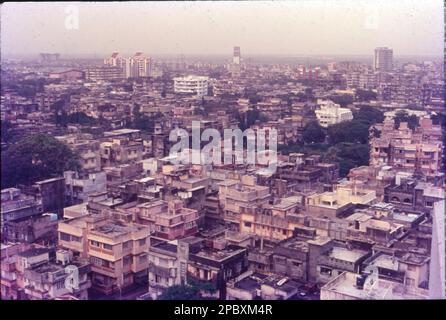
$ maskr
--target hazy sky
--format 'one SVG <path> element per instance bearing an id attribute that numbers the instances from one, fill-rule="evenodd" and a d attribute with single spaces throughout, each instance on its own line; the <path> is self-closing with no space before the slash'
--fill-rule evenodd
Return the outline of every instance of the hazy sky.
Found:
<path id="1" fill-rule="evenodd" d="M 41 52 L 58 52 L 64 54 L 107 54 L 113 51 L 127 52 L 142 51 L 148 54 L 231 54 L 233 45 L 240 45 L 243 54 L 371 54 L 376 46 L 392 46 L 395 55 L 443 55 L 444 10 L 442 0 L 386 0 L 382 1 L 334 0 L 304 0 L 300 1 L 194 2 L 168 2 L 52 3 L 7 3 L 1 5 L 1 54 L 33 54 Z M 77 30 L 74 13 L 77 9 L 79 13 Z"/>

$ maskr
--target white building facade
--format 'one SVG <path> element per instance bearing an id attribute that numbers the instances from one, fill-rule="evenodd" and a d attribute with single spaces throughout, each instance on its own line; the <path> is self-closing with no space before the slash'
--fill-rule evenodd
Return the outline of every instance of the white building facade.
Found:
<path id="1" fill-rule="evenodd" d="M 194 76 L 190 75 L 185 77 L 174 77 L 174 92 L 177 93 L 195 94 L 198 97 L 202 97 L 208 94 L 208 86 L 209 78 L 202 76 Z"/>
<path id="2" fill-rule="evenodd" d="M 347 108 L 343 108 L 339 105 L 329 100 L 318 100 L 318 104 L 320 105 L 320 109 L 314 110 L 319 123 L 323 127 L 327 127 L 344 121 L 348 121 L 353 119 L 353 115 L 351 110 Z"/>

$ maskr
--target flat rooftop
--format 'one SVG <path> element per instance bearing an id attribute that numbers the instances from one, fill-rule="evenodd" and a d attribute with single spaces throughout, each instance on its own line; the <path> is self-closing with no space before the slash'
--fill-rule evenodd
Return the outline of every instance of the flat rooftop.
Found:
<path id="1" fill-rule="evenodd" d="M 363 289 L 358 288 L 356 285 L 356 279 L 360 276 L 357 274 L 349 272 L 344 272 L 332 280 L 322 287 L 321 292 L 323 296 L 325 290 L 326 291 L 336 293 L 355 299 L 365 300 L 400 299 L 425 299 L 428 297 L 420 294 L 409 293 L 406 287 L 402 284 L 382 279 L 377 279 L 372 285 L 367 278 Z"/>
<path id="2" fill-rule="evenodd" d="M 136 133 L 140 132 L 140 130 L 134 129 L 129 129 L 123 128 L 125 129 L 119 129 L 111 131 L 104 132 L 104 137 L 116 136 L 128 134 Z"/>
<path id="3" fill-rule="evenodd" d="M 18 255 L 22 257 L 31 257 L 38 256 L 43 254 L 48 253 L 52 250 L 48 248 L 32 248 L 19 253 Z"/>
<path id="4" fill-rule="evenodd" d="M 338 247 L 333 247 L 332 251 L 330 252 L 329 257 L 339 260 L 341 260 L 355 263 L 356 262 L 363 257 L 368 254 L 368 252 L 354 249 L 355 250 L 350 250 L 346 248 Z"/>
<path id="5" fill-rule="evenodd" d="M 256 289 L 260 289 L 261 285 L 265 278 L 267 278 L 267 275 L 262 274 L 258 273 L 253 273 L 253 274 L 235 283 L 234 286 L 236 288 L 248 291 L 251 291 Z"/>
<path id="6" fill-rule="evenodd" d="M 92 232 L 98 233 L 109 236 L 115 236 L 124 235 L 132 232 L 136 232 L 144 229 L 143 228 L 142 226 L 130 225 L 121 225 L 113 223 L 108 223 L 106 224 L 92 229 Z"/>

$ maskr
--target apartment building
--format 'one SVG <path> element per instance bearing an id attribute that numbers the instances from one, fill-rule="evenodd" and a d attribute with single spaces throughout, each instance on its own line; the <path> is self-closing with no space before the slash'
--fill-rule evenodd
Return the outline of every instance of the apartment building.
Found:
<path id="1" fill-rule="evenodd" d="M 288 197 L 277 200 L 274 204 L 263 204 L 256 208 L 242 209 L 240 213 L 240 221 L 239 230 L 243 233 L 253 234 L 266 239 L 279 241 L 292 237 L 296 227 L 300 227 L 302 226 L 296 214 L 298 213 L 298 206 L 301 200 L 301 197 Z"/>
<path id="2" fill-rule="evenodd" d="M 220 203 L 224 212 L 224 218 L 225 222 L 232 226 L 235 230 L 240 230 L 241 214 L 248 211 L 252 212 L 259 206 L 268 202 L 270 198 L 269 188 L 265 186 L 260 186 L 256 185 L 250 181 L 245 181 L 250 184 L 244 184 L 240 182 L 232 180 L 227 180 L 219 184 L 219 197 Z"/>
<path id="3" fill-rule="evenodd" d="M 206 96 L 208 93 L 208 84 L 209 78 L 207 77 L 189 75 L 185 77 L 174 77 L 174 93 L 193 94 L 200 98 Z"/>
<path id="4" fill-rule="evenodd" d="M 101 167 L 100 154 L 99 150 L 100 144 L 98 141 L 94 140 L 92 135 L 88 134 L 70 134 L 72 135 L 58 136 L 55 138 L 66 144 L 74 151 L 78 154 L 80 158 L 79 160 L 81 167 L 81 172 L 86 174 L 100 171 Z"/>
<path id="5" fill-rule="evenodd" d="M 167 202 L 162 200 L 155 200 L 138 205 L 137 208 L 138 212 L 136 216 L 136 221 L 141 224 L 148 226 L 153 236 L 167 240 L 172 240 L 194 235 L 198 232 L 198 225 L 197 223 L 199 218 L 197 210 L 187 208 L 183 206 L 183 202 L 178 199 Z"/>
<path id="6" fill-rule="evenodd" d="M 8 188 L 1 190 L 1 221 L 3 222 L 21 219 L 33 216 L 40 215 L 43 213 L 42 201 L 30 195 L 26 195 L 22 193 L 20 189 L 14 188 Z"/>
<path id="7" fill-rule="evenodd" d="M 64 248 L 72 250 L 78 255 L 82 257 L 87 257 L 91 263 L 92 279 L 91 278 L 93 287 L 107 295 L 120 290 L 136 282 L 143 281 L 147 278 L 148 260 L 147 254 L 149 243 L 149 238 L 150 232 L 148 227 L 131 223 L 127 223 L 107 218 L 106 214 L 89 214 L 87 215 L 78 217 L 59 222 L 59 245 Z"/>
<path id="8" fill-rule="evenodd" d="M 152 70 L 153 64 L 152 59 L 146 56 L 141 52 L 136 52 L 133 56 L 126 58 L 122 56 L 119 52 L 113 52 L 109 58 L 104 58 L 104 66 L 115 67 L 120 68 L 123 77 L 127 78 L 131 78 L 148 77 L 152 74 Z"/>
<path id="9" fill-rule="evenodd" d="M 291 279 L 275 274 L 266 274 L 255 272 L 249 270 L 235 279 L 228 281 L 226 287 L 226 300 L 286 300 L 292 299 L 296 295 L 301 284 Z"/>
<path id="10" fill-rule="evenodd" d="M 85 69 L 85 76 L 87 80 L 95 82 L 100 81 L 108 81 L 112 80 L 121 79 L 123 78 L 122 70 L 120 67 L 100 66 L 90 66 Z"/>
<path id="11" fill-rule="evenodd" d="M 61 298 L 65 296 L 69 296 L 73 299 L 82 300 L 88 300 L 88 290 L 91 286 L 91 282 L 89 276 L 90 268 L 90 264 L 87 260 L 72 259 L 68 251 L 60 250 L 56 252 L 56 261 L 43 261 L 25 269 L 23 275 L 24 291 L 28 299 L 33 300 L 52 300 L 57 298 Z"/>
<path id="12" fill-rule="evenodd" d="M 211 290 L 203 293 L 208 296 L 223 299 L 226 297 L 226 282 L 240 275 L 248 269 L 247 249 L 231 245 L 226 245 L 222 242 L 220 245 L 211 247 L 204 246 L 198 251 L 189 251 L 189 256 L 187 264 L 187 279 L 188 283 L 195 283 L 209 285 Z"/>
<path id="13" fill-rule="evenodd" d="M 441 138 L 441 127 L 432 124 L 431 119 L 421 119 L 421 125 L 412 131 L 403 121 L 395 131 L 393 120 L 386 120 L 384 123 L 375 125 L 371 130 L 378 130 L 381 136 L 377 137 L 371 134 L 370 143 L 370 165 L 374 166 L 385 165 L 389 165 L 399 171 L 415 173 L 421 173 L 426 176 L 437 176 L 443 167 L 444 147 Z"/>
<path id="14" fill-rule="evenodd" d="M 29 245 L 24 243 L 13 243 L 10 242 L 6 243 L 1 243 L 1 300 L 16 300 L 20 297 L 18 291 L 19 288 L 17 282 L 18 272 L 16 268 L 17 258 L 18 254 L 23 251 L 29 249 Z"/>
<path id="15" fill-rule="evenodd" d="M 70 199 L 70 203 L 83 202 L 87 201 L 90 195 L 106 191 L 107 182 L 107 178 L 106 173 L 102 171 L 85 174 L 81 176 L 76 172 L 72 171 L 65 171 L 64 175 L 66 187 L 66 196 Z"/>
<path id="16" fill-rule="evenodd" d="M 156 299 L 160 295 L 168 288 L 174 285 L 180 285 L 181 283 L 179 268 L 179 261 L 178 256 L 177 241 L 172 241 L 170 242 L 160 242 L 149 247 L 149 267 L 148 271 L 149 293 L 152 299 Z"/>
<path id="17" fill-rule="evenodd" d="M 435 202 L 440 201 L 445 198 L 445 193 L 443 188 L 436 186 L 431 183 L 416 181 L 413 179 L 406 179 L 386 189 L 386 197 L 387 201 L 399 209 L 406 210 L 423 212 L 428 213 L 432 212 Z"/>
<path id="18" fill-rule="evenodd" d="M 100 151 L 101 163 L 102 167 L 106 167 L 133 162 L 137 162 L 142 160 L 143 146 L 142 140 L 131 140 L 128 138 L 113 138 L 109 141 L 103 142 L 100 145 Z"/>
<path id="19" fill-rule="evenodd" d="M 378 278 L 373 275 L 363 276 L 350 272 L 344 272 L 325 284 L 321 289 L 321 300 L 399 300 L 428 299 L 428 290 L 416 288 L 396 282 Z"/>

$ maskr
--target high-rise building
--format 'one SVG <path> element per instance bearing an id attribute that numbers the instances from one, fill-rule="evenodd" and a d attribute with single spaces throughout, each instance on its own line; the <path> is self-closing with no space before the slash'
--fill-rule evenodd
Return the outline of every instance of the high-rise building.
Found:
<path id="1" fill-rule="evenodd" d="M 150 76 L 152 67 L 152 62 L 150 58 L 145 56 L 142 52 L 136 52 L 134 56 L 130 58 L 129 57 L 130 65 L 130 77 L 146 77 Z"/>
<path id="2" fill-rule="evenodd" d="M 236 46 L 237 47 L 234 47 L 233 59 L 233 63 L 237 65 L 240 65 L 241 63 L 241 52 L 240 47 Z"/>
<path id="3" fill-rule="evenodd" d="M 393 51 L 391 48 L 383 47 L 379 47 L 375 49 L 374 60 L 374 70 L 377 71 L 391 71 L 393 67 Z"/>
<path id="4" fill-rule="evenodd" d="M 104 59 L 104 64 L 110 67 L 116 67 L 121 68 L 123 77 L 127 78 L 131 78 L 146 77 L 150 76 L 152 72 L 152 60 L 141 52 L 136 52 L 134 56 L 127 58 L 122 57 L 119 52 L 113 52 L 109 58 Z"/>
<path id="5" fill-rule="evenodd" d="M 119 52 L 113 52 L 111 56 L 109 58 L 105 58 L 104 61 L 104 65 L 108 66 L 109 67 L 120 68 L 122 72 L 122 76 L 127 78 L 129 77 L 128 72 L 129 74 L 128 59 L 123 58 Z"/>

